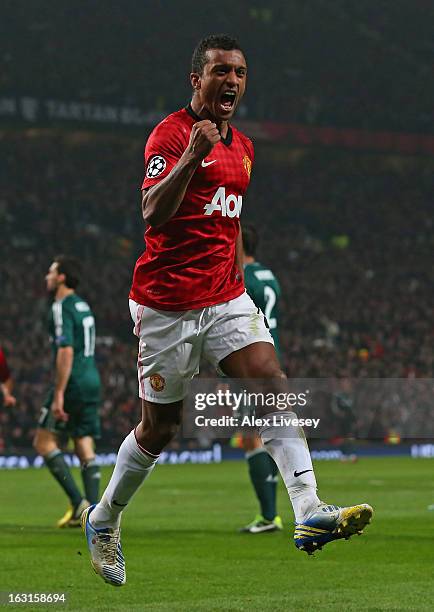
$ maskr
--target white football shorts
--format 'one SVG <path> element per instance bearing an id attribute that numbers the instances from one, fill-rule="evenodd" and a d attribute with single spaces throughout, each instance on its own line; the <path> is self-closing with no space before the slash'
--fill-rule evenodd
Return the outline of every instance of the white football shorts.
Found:
<path id="1" fill-rule="evenodd" d="M 202 355 L 217 368 L 221 360 L 233 352 L 256 342 L 268 342 L 274 344 L 263 314 L 255 305 L 246 292 L 230 301 L 200 309 L 177 312 L 157 310 L 137 303 L 133 299 L 129 301 L 131 315 L 134 322 L 133 332 L 139 339 L 138 358 L 137 362 L 139 389 L 139 396 L 149 401 L 159 403 L 170 403 L 181 400 L 187 395 L 189 382 L 199 371 L 200 360 Z"/>

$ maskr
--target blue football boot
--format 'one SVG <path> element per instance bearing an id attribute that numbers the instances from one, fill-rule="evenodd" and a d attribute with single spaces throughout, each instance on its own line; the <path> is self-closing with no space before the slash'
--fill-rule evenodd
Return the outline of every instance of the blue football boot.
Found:
<path id="1" fill-rule="evenodd" d="M 332 541 L 344 538 L 349 539 L 353 534 L 361 535 L 366 525 L 370 523 L 373 512 L 372 507 L 367 504 L 361 504 L 349 507 L 342 507 L 322 503 L 315 510 L 306 520 L 301 523 L 296 523 L 294 535 L 294 543 L 297 548 L 306 552 L 311 555 L 317 550 L 321 550 L 322 547 Z"/>

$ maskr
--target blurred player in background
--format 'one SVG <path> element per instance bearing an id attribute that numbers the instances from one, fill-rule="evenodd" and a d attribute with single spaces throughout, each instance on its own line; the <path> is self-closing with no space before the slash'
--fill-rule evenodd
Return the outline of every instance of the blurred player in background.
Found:
<path id="1" fill-rule="evenodd" d="M 150 475 L 163 449 L 175 436 L 182 418 L 183 403 L 190 381 L 198 371 L 201 357 L 205 357 L 230 378 L 262 380 L 274 395 L 287 387 L 264 316 L 245 292 L 243 277 L 242 242 L 239 219 L 245 193 L 249 183 L 254 153 L 251 141 L 229 123 L 245 91 L 247 75 L 245 55 L 236 40 L 223 34 L 201 40 L 193 54 L 190 78 L 193 93 L 190 105 L 165 118 L 152 132 L 145 147 L 145 177 L 142 187 L 142 216 L 149 225 L 145 233 L 146 250 L 136 263 L 130 295 L 130 310 L 139 344 L 138 365 L 139 394 L 142 399 L 142 420 L 121 444 L 111 480 L 99 503 L 83 512 L 82 520 L 93 568 L 109 584 L 120 586 L 126 582 L 125 562 L 120 541 L 121 514 L 145 479 Z M 261 438 L 278 466 L 288 491 L 296 518 L 295 545 L 310 554 L 328 542 L 361 532 L 370 519 L 373 510 L 366 504 L 345 508 L 323 504 L 317 496 L 312 462 L 303 432 L 293 421 L 292 411 L 280 412 L 273 406 L 259 406 L 258 417 L 269 416 L 260 432 Z M 275 419 L 283 423 L 284 431 L 274 426 Z"/>
<path id="2" fill-rule="evenodd" d="M 89 504 L 98 502 L 100 469 L 96 462 L 93 439 L 100 437 L 99 405 L 100 401 L 100 377 L 94 360 L 95 342 L 95 319 L 87 303 L 74 292 L 80 281 L 81 268 L 76 258 L 60 255 L 54 258 L 46 276 L 47 289 L 54 299 L 48 314 L 48 329 L 54 357 L 54 386 L 50 389 L 41 413 L 33 445 L 38 453 L 43 456 L 45 463 L 70 500 L 70 506 L 65 514 L 57 523 L 57 527 L 72 527 L 79 526 L 80 515 Z M 81 463 L 81 472 L 85 496 L 81 495 L 60 448 L 69 438 L 73 438 L 75 451 Z"/>
<path id="3" fill-rule="evenodd" d="M 332 395 L 331 402 L 331 413 L 333 416 L 333 423 L 337 430 L 338 437 L 342 440 L 340 447 L 342 454 L 341 461 L 353 463 L 357 461 L 357 456 L 354 450 L 354 430 L 357 423 L 355 401 L 355 396 L 352 381 L 346 372 L 343 372 L 341 376 L 336 381 L 337 388 Z"/>
<path id="4" fill-rule="evenodd" d="M 276 502 L 276 496 L 278 477 L 278 469 L 276 464 L 264 447 L 258 433 L 252 430 L 251 432 L 241 432 L 242 443 L 248 465 L 250 478 L 260 506 L 260 512 L 250 524 L 240 530 L 241 532 L 253 534 L 274 532 L 283 529 L 281 517 L 277 515 Z M 242 229 L 244 276 L 246 290 L 255 304 L 265 315 L 278 357 L 279 355 L 278 324 L 278 303 L 281 292 L 279 283 L 271 270 L 263 266 L 255 259 L 258 245 L 258 233 L 253 225 L 243 224 Z"/>
<path id="5" fill-rule="evenodd" d="M 1 394 L 0 399 L 0 406 L 2 402 L 4 406 L 10 407 L 16 405 L 16 398 L 12 395 L 13 383 L 12 377 L 8 366 L 4 352 L 0 346 L 0 390 Z"/>

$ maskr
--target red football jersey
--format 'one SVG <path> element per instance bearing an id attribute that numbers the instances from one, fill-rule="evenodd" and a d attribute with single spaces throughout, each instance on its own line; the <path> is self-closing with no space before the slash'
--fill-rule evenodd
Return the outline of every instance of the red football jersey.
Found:
<path id="1" fill-rule="evenodd" d="M 236 129 L 229 126 L 226 138 L 217 143 L 195 172 L 188 186 L 184 199 L 174 216 L 159 228 L 147 227 L 145 234 L 146 250 L 136 263 L 130 297 L 138 303 L 158 309 L 173 311 L 196 309 L 224 302 L 239 296 L 244 290 L 241 274 L 235 263 L 235 246 L 240 227 L 239 222 L 243 197 L 249 183 L 253 157 L 253 146 L 250 140 Z M 170 115 L 155 128 L 148 139 L 145 150 L 145 176 L 142 189 L 151 187 L 167 176 L 176 164 L 187 147 L 193 123 L 201 120 L 192 110 L 190 106 Z"/>

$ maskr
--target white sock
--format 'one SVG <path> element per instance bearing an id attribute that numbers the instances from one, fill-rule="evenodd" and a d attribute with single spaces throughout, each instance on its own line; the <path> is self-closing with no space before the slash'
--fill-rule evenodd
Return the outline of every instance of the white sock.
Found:
<path id="1" fill-rule="evenodd" d="M 124 440 L 119 449 L 115 467 L 109 483 L 101 499 L 92 512 L 89 519 L 93 527 L 97 528 L 110 527 L 118 527 L 120 520 L 120 515 L 135 493 L 152 471 L 158 458 L 149 454 L 137 444 L 134 429 Z"/>
<path id="2" fill-rule="evenodd" d="M 270 425 L 262 426 L 259 431 L 263 444 L 277 465 L 287 489 L 293 508 L 296 522 L 301 522 L 321 503 L 316 493 L 317 486 L 311 458 L 302 427 L 290 425 L 279 426 L 273 424 L 273 418 L 279 419 L 283 417 L 288 420 L 297 418 L 294 412 L 277 412 L 267 414 L 265 418 L 270 419 Z"/>

